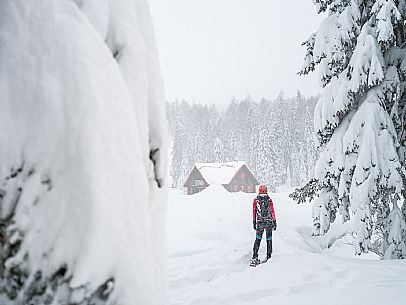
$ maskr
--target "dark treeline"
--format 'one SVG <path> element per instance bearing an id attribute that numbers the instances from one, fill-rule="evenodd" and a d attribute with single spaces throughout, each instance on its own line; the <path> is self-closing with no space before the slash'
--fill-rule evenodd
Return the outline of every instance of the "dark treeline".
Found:
<path id="1" fill-rule="evenodd" d="M 317 151 L 313 139 L 313 114 L 316 102 L 316 97 L 306 98 L 298 92 L 294 98 L 286 98 L 281 92 L 275 100 L 263 99 L 259 102 L 253 100 L 249 97 L 240 100 L 234 99 L 224 111 L 219 111 L 215 105 L 191 104 L 185 101 L 167 104 L 167 112 L 172 142 L 172 146 L 170 174 L 173 187 L 181 187 L 194 163 L 199 162 L 213 162 L 246 161 L 248 165 L 261 182 L 267 184 L 272 188 L 283 186 L 295 186 L 299 185 L 307 180 L 317 157 Z"/>

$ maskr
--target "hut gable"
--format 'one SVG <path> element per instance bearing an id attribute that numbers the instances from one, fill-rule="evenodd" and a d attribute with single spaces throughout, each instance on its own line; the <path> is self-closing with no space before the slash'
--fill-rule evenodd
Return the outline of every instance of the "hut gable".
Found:
<path id="1" fill-rule="evenodd" d="M 228 187 L 230 192 L 242 191 L 245 192 L 251 193 L 255 192 L 255 187 L 260 184 L 254 175 L 250 170 L 246 164 L 243 164 L 238 170 L 227 185 L 226 188 Z"/>
<path id="2" fill-rule="evenodd" d="M 245 162 L 238 162 L 216 163 L 196 163 L 192 169 L 184 185 L 187 189 L 187 194 L 193 194 L 201 191 L 210 185 L 222 185 L 230 192 L 236 192 L 240 191 L 247 192 L 255 192 L 255 188 L 259 183 L 253 174 L 249 169 Z"/>
<path id="3" fill-rule="evenodd" d="M 184 182 L 184 187 L 186 187 L 188 185 L 198 185 L 202 184 L 209 185 L 196 166 L 196 164 L 192 169 L 185 183 Z"/>

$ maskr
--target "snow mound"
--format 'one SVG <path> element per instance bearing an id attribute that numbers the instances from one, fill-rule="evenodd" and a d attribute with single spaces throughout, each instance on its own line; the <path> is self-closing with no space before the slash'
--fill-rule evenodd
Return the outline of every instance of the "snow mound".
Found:
<path id="1" fill-rule="evenodd" d="M 229 195 L 230 193 L 225 189 L 223 185 L 219 184 L 212 184 L 214 185 L 209 185 L 209 186 L 199 193 L 196 194 L 198 195 L 202 195 L 202 194 L 206 195 L 213 194 L 211 195 L 218 194 L 224 194 Z"/>

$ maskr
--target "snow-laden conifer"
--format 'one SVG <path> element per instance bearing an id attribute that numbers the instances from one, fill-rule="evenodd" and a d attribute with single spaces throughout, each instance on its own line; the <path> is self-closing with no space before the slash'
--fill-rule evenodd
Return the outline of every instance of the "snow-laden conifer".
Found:
<path id="1" fill-rule="evenodd" d="M 405 240 L 406 230 L 406 223 L 403 215 L 397 204 L 396 199 L 393 199 L 393 206 L 392 210 L 389 215 L 388 222 L 388 227 L 386 248 L 383 248 L 384 258 L 387 259 L 406 259 L 406 244 Z"/>
<path id="2" fill-rule="evenodd" d="M 393 250 L 390 255 L 382 246 L 380 254 L 388 258 L 399 257 L 400 238 L 405 236 L 390 232 L 401 232 L 402 222 L 397 220 L 399 216 L 398 201 L 394 201 L 391 210 L 389 202 L 405 189 L 404 179 L 405 165 L 405 141 L 404 128 L 405 110 L 404 81 L 406 76 L 404 43 L 406 42 L 404 20 L 406 11 L 404 1 L 382 0 L 314 0 L 318 12 L 328 12 L 318 31 L 312 34 L 304 44 L 307 50 L 301 74 L 307 74 L 319 67 L 320 81 L 323 91 L 315 110 L 314 124 L 318 144 L 322 149 L 311 184 L 316 181 L 317 187 L 305 187 L 292 196 L 298 198 L 315 196 L 313 192 L 319 192 L 319 197 L 313 201 L 314 235 L 324 234 L 329 228 L 328 222 L 334 221 L 336 212 L 340 213 L 344 222 L 352 218 L 356 240 L 355 247 L 356 253 L 366 252 L 373 247 L 372 242 L 378 240 L 379 245 L 387 245 Z M 374 234 L 379 238 L 371 238 Z"/>

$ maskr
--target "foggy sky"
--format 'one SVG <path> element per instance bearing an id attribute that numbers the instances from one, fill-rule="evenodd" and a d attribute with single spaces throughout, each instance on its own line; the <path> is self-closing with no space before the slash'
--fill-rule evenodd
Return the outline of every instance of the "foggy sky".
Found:
<path id="1" fill-rule="evenodd" d="M 306 48 L 300 46 L 318 27 L 321 17 L 317 15 L 311 0 L 150 0 L 158 44 L 167 100 L 172 102 L 175 98 L 198 102 L 214 103 L 222 105 L 229 102 L 232 97 L 242 98 L 249 94 L 256 99 L 265 98 L 275 98 L 282 89 L 287 96 L 294 95 L 299 88 L 306 96 L 320 92 L 316 73 L 308 77 L 301 77 L 296 74 L 300 69 Z"/>

